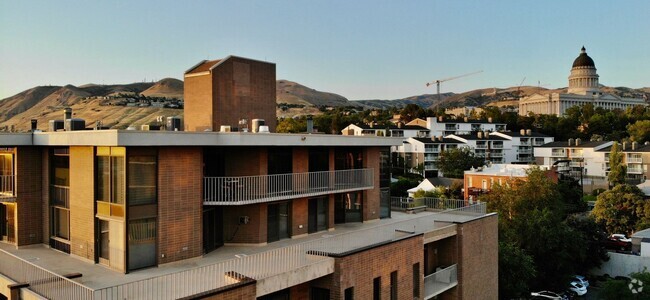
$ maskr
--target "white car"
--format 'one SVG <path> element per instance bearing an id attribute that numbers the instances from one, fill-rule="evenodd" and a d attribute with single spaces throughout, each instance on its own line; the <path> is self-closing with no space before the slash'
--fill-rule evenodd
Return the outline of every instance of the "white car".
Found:
<path id="1" fill-rule="evenodd" d="M 578 296 L 582 296 L 586 294 L 587 292 L 587 288 L 579 282 L 577 281 L 571 281 L 570 284 L 569 290 L 573 292 Z"/>
<path id="2" fill-rule="evenodd" d="M 590 286 L 589 282 L 584 276 L 578 275 L 574 275 L 571 279 L 572 281 L 576 281 L 580 283 L 587 288 Z"/>
<path id="3" fill-rule="evenodd" d="M 545 299 L 562 300 L 566 300 L 567 298 L 557 294 L 553 292 L 547 291 L 542 291 L 538 292 L 531 292 L 531 296 L 535 297 L 532 299 Z"/>
<path id="4" fill-rule="evenodd" d="M 631 239 L 625 236 L 627 235 L 623 234 L 612 234 L 611 236 L 610 234 L 610 239 L 615 239 L 620 241 L 625 242 L 631 243 Z"/>

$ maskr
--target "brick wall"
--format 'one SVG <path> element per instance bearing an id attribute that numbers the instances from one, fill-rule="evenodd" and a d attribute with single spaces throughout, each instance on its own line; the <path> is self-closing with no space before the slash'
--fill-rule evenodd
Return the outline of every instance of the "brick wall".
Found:
<path id="1" fill-rule="evenodd" d="M 70 230 L 71 254 L 94 261 L 95 257 L 95 212 L 94 207 L 95 203 L 94 190 L 94 161 L 95 159 L 93 147 L 70 147 Z"/>
<path id="2" fill-rule="evenodd" d="M 308 198 L 302 198 L 298 199 L 291 200 L 291 223 L 290 221 L 292 227 L 291 231 L 291 235 L 294 236 L 300 235 L 308 233 Z"/>
<path id="3" fill-rule="evenodd" d="M 43 213 L 42 198 L 42 154 L 40 148 L 30 147 L 19 147 L 16 152 L 16 174 L 15 178 L 16 184 L 16 245 L 19 246 L 42 243 L 43 239 L 43 222 L 42 217 Z"/>
<path id="4" fill-rule="evenodd" d="M 424 291 L 423 258 L 422 252 L 423 236 L 416 236 L 336 259 L 335 264 L 335 270 L 331 278 L 330 293 L 330 299 L 337 300 L 344 299 L 345 288 L 354 287 L 354 299 L 372 299 L 373 293 L 373 279 L 381 276 L 381 299 L 390 299 L 390 273 L 397 270 L 398 274 L 398 299 L 413 299 L 413 264 L 420 263 L 420 298 Z"/>
<path id="5" fill-rule="evenodd" d="M 224 206 L 223 214 L 224 218 L 224 243 L 239 243 L 256 244 L 265 243 L 267 239 L 267 213 L 266 204 L 253 204 L 255 205 L 233 206 Z M 242 216 L 249 216 L 249 224 L 239 224 L 239 218 Z"/>
<path id="6" fill-rule="evenodd" d="M 239 128 L 238 121 L 243 118 L 247 119 L 249 128 L 253 119 L 263 119 L 271 131 L 275 131 L 276 123 L 276 83 L 275 64 L 233 57 L 221 63 L 213 69 L 211 74 L 196 76 L 185 77 L 184 91 L 185 107 L 185 128 L 189 131 L 201 131 L 208 128 L 218 131 L 221 125 L 228 125 Z"/>
<path id="7" fill-rule="evenodd" d="M 224 152 L 225 158 L 225 170 L 226 176 L 249 176 L 264 175 L 268 173 L 268 166 L 267 159 L 268 161 L 267 149 L 262 147 L 227 147 Z"/>
<path id="8" fill-rule="evenodd" d="M 380 206 L 380 164 L 379 157 L 380 147 L 366 147 L 363 151 L 363 164 L 364 168 L 370 168 L 374 169 L 374 189 L 363 191 L 363 206 L 362 210 L 363 216 L 363 221 L 367 221 L 377 219 L 379 218 Z"/>
<path id="9" fill-rule="evenodd" d="M 184 117 L 184 125 L 185 131 L 202 131 L 206 129 L 211 129 L 215 131 L 219 131 L 219 127 L 215 128 L 212 128 L 212 113 L 213 108 L 212 97 L 212 83 L 210 75 L 203 75 L 199 76 L 184 77 L 184 107 L 183 111 Z"/>
<path id="10" fill-rule="evenodd" d="M 162 264 L 202 255 L 202 185 L 203 181 L 202 172 L 202 149 L 198 147 L 165 147 L 159 149 L 158 173 L 158 262 Z"/>
<path id="11" fill-rule="evenodd" d="M 43 186 L 41 195 L 42 213 L 42 231 L 43 243 L 49 243 L 50 229 L 49 196 L 50 189 L 49 188 L 49 151 L 46 149 L 42 151 L 42 166 L 41 171 L 43 175 L 42 178 L 42 186 Z"/>
<path id="12" fill-rule="evenodd" d="M 217 293 L 213 295 L 202 297 L 197 297 L 197 299 L 224 300 L 252 300 L 256 299 L 256 282 L 251 282 L 234 288 L 225 290 Z M 306 299 L 304 298 L 295 298 L 298 299 Z"/>
<path id="13" fill-rule="evenodd" d="M 497 224 L 498 220 L 496 214 L 492 214 L 480 219 L 458 225 L 459 252 L 458 277 L 458 291 L 459 295 L 458 299 L 498 299 L 498 231 Z"/>

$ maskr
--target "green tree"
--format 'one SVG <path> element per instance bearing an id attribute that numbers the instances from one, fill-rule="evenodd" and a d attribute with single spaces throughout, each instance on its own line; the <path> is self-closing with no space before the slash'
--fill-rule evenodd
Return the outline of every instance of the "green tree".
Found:
<path id="1" fill-rule="evenodd" d="M 627 126 L 627 132 L 629 133 L 631 140 L 636 142 L 641 143 L 648 141 L 650 141 L 650 120 L 640 120 Z"/>
<path id="2" fill-rule="evenodd" d="M 519 247 L 513 243 L 499 242 L 499 293 L 502 299 L 509 299 L 520 298 L 527 295 L 530 291 L 529 286 L 536 276 L 535 264 L 532 257 Z"/>
<path id="3" fill-rule="evenodd" d="M 598 195 L 596 203 L 592 213 L 598 223 L 603 224 L 609 233 L 622 233 L 629 234 L 637 230 L 645 229 L 650 223 L 650 202 L 643 200 L 644 195 L 638 187 L 632 185 L 620 184 L 611 189 Z"/>
<path id="4" fill-rule="evenodd" d="M 292 118 L 284 118 L 278 122 L 278 124 L 276 127 L 276 131 L 279 133 L 297 133 L 306 131 L 306 124 L 302 124 L 302 123 Z"/>
<path id="5" fill-rule="evenodd" d="M 586 246 L 586 251 L 581 251 L 573 257 L 580 263 L 576 263 L 576 272 L 579 274 L 584 274 L 588 272 L 592 269 L 600 266 L 603 261 L 608 261 L 609 257 L 606 249 L 602 246 L 601 241 L 607 237 L 602 226 L 598 224 L 592 216 L 586 216 L 580 214 L 570 215 L 565 221 L 570 228 L 576 232 L 580 233 L 582 241 Z"/>
<path id="6" fill-rule="evenodd" d="M 439 159 L 436 164 L 439 170 L 443 173 L 445 177 L 454 178 L 463 178 L 464 174 L 464 171 L 469 170 L 473 167 L 478 167 L 484 165 L 484 158 L 476 157 L 470 149 L 466 148 L 457 148 L 455 149 L 445 150 L 440 154 Z"/>
<path id="7" fill-rule="evenodd" d="M 414 119 L 421 117 L 424 117 L 426 114 L 423 108 L 415 104 L 409 104 L 404 107 L 400 113 L 402 122 L 409 122 Z"/>
<path id="8" fill-rule="evenodd" d="M 611 151 L 609 155 L 610 173 L 609 171 L 608 179 L 610 186 L 614 186 L 625 183 L 625 177 L 627 172 L 627 168 L 623 161 L 623 154 L 618 149 L 618 143 L 614 142 L 611 148 Z"/>

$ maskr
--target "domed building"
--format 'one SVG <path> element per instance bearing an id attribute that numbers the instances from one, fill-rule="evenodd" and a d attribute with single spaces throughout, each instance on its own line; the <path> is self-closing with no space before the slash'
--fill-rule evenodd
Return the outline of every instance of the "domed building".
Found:
<path id="1" fill-rule="evenodd" d="M 638 105 L 647 105 L 643 98 L 628 98 L 601 92 L 599 84 L 599 76 L 593 59 L 588 55 L 584 46 L 583 46 L 578 57 L 574 60 L 569 77 L 569 84 L 567 93 L 535 94 L 519 99 L 519 115 L 527 115 L 531 112 L 537 114 L 548 114 L 563 115 L 569 107 L 590 103 L 597 107 L 601 107 L 607 109 L 624 109 Z"/>

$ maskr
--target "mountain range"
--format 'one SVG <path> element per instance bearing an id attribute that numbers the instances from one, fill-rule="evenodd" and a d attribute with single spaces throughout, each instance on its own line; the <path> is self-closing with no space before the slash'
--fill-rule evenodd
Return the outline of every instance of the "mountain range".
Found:
<path id="1" fill-rule="evenodd" d="M 104 85 L 95 84 L 55 86 L 40 86 L 29 89 L 10 97 L 0 100 L 0 129 L 5 127 L 10 128 L 14 126 L 16 130 L 28 130 L 31 118 L 38 120 L 38 129 L 46 129 L 48 120 L 62 119 L 62 108 L 67 107 L 73 108 L 73 117 L 85 119 L 87 127 L 91 127 L 97 121 L 101 121 L 103 126 L 121 129 L 134 125 L 149 124 L 159 116 L 181 116 L 183 110 L 160 105 L 152 105 L 163 99 L 183 99 L 183 81 L 172 78 L 166 78 L 156 82 L 141 82 L 137 83 Z M 310 114 L 315 115 L 320 114 L 320 107 L 327 106 L 331 107 L 354 106 L 363 109 L 384 109 L 415 104 L 424 108 L 471 106 L 478 106 L 504 99 L 512 99 L 537 93 L 566 92 L 566 88 L 551 90 L 541 87 L 527 86 L 504 88 L 492 88 L 478 89 L 462 93 L 442 93 L 439 100 L 436 94 L 426 94 L 391 100 L 349 100 L 345 97 L 337 94 L 316 90 L 292 81 L 281 79 L 276 82 L 276 100 L 278 104 L 277 113 L 278 117 L 291 117 Z M 603 87 L 603 91 L 621 96 L 650 96 L 650 88 L 633 89 L 624 87 Z M 143 99 L 148 99 L 142 105 Z"/>

